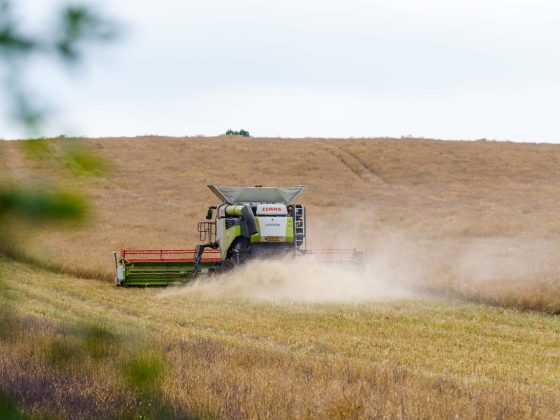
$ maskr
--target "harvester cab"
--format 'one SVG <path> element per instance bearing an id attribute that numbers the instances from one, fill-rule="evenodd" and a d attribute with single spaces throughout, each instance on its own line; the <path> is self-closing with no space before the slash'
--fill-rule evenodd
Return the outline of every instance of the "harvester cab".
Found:
<path id="1" fill-rule="evenodd" d="M 349 262 L 360 262 L 362 253 L 357 250 L 320 250 L 312 251 L 306 249 L 306 213 L 304 205 L 291 203 L 305 190 L 304 184 L 293 187 L 221 187 L 209 185 L 210 189 L 222 203 L 208 208 L 205 221 L 198 223 L 198 229 L 201 243 L 193 250 L 121 250 L 120 255 L 114 254 L 118 285 L 163 285 L 186 282 L 200 275 L 223 272 L 252 259 L 261 259 L 303 255 L 312 255 L 322 261 Z"/>

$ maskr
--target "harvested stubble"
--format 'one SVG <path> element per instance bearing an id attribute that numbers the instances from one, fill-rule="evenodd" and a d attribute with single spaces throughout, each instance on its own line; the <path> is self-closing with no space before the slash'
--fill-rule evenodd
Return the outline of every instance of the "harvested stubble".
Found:
<path id="1" fill-rule="evenodd" d="M 222 298 L 205 299 L 182 290 L 175 293 L 153 289 L 116 289 L 107 283 L 53 274 L 8 261 L 0 263 L 7 290 L 4 295 L 17 302 L 29 323 L 69 323 L 97 321 L 119 338 L 142 333 L 152 348 L 161 353 L 167 365 L 167 373 L 160 389 L 161 404 L 169 414 L 235 418 L 254 417 L 316 417 L 331 418 L 364 417 L 445 418 L 459 415 L 464 418 L 553 417 L 560 409 L 560 357 L 557 351 L 560 327 L 554 316 L 463 303 L 434 300 L 404 300 L 359 304 L 282 304 Z M 115 369 L 137 343 L 125 344 L 112 353 L 108 364 L 83 363 L 70 376 L 42 357 L 44 345 L 57 340 L 57 329 L 49 325 L 19 338 L 1 341 L 1 362 L 3 387 L 22 380 L 30 382 L 29 389 L 41 378 L 57 388 L 59 397 L 50 402 L 19 388 L 21 398 L 38 413 L 43 409 L 74 413 L 82 406 L 87 417 L 101 407 L 109 412 L 137 410 L 140 399 L 120 382 Z M 93 401 L 90 409 L 74 401 Z M 24 364 L 32 370 L 17 369 Z"/>

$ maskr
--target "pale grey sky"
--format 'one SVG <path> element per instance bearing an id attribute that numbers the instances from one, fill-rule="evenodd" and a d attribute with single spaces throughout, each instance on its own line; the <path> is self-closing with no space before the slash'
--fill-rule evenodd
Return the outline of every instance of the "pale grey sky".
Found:
<path id="1" fill-rule="evenodd" d="M 42 65 L 29 74 L 34 87 L 58 107 L 56 117 L 45 134 L 56 135 L 63 133 L 97 136 L 158 134 L 165 135 L 217 135 L 229 129 L 246 129 L 256 136 L 304 137 L 393 136 L 409 135 L 451 139 L 474 139 L 481 138 L 560 142 L 560 126 L 556 108 L 560 94 L 560 3 L 556 0 L 280 0 L 227 0 L 142 2 L 135 0 L 96 1 L 104 12 L 125 23 L 125 37 L 106 51 L 92 55 L 80 72 L 72 74 Z M 18 0 L 25 19 L 33 24 L 54 9 L 59 0 Z M 4 119 L 0 121 L 0 137 L 16 137 L 21 134 Z"/>

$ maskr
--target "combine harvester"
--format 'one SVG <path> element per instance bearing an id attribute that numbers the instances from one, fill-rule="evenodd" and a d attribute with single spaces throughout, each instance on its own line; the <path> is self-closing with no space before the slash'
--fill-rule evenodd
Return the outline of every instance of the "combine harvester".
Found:
<path id="1" fill-rule="evenodd" d="M 195 249 L 183 250 L 130 250 L 122 249 L 119 254 L 113 253 L 117 273 L 116 280 L 117 285 L 126 286 L 161 286 L 188 282 L 200 276 L 223 272 L 252 259 L 282 258 L 288 256 L 310 256 L 323 262 L 350 263 L 358 264 L 362 262 L 362 252 L 355 249 L 334 249 L 306 250 L 306 211 L 302 204 L 290 204 L 305 189 L 304 185 L 284 188 L 270 187 L 217 187 L 209 184 L 210 189 L 223 203 L 219 205 L 209 207 L 205 221 L 197 224 L 201 242 Z"/>

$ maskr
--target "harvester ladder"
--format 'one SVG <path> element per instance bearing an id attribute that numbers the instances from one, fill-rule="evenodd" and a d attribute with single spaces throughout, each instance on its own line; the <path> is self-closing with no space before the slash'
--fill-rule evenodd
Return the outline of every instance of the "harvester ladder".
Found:
<path id="1" fill-rule="evenodd" d="M 196 246 L 195 251 L 195 259 L 193 268 L 191 274 L 192 278 L 195 279 L 200 270 L 200 266 L 202 261 L 202 257 L 207 244 L 200 244 Z"/>
<path id="2" fill-rule="evenodd" d="M 305 207 L 302 205 L 294 205 L 294 236 L 296 248 L 300 248 L 305 243 L 306 231 L 306 223 Z"/>

